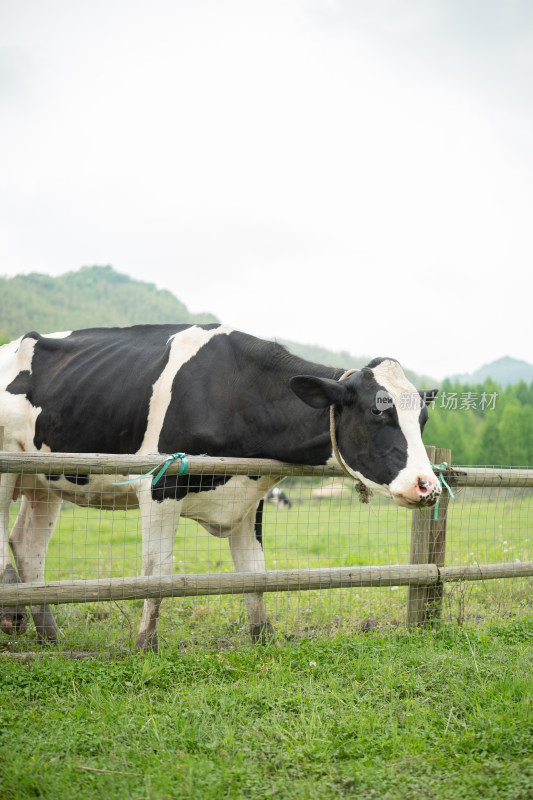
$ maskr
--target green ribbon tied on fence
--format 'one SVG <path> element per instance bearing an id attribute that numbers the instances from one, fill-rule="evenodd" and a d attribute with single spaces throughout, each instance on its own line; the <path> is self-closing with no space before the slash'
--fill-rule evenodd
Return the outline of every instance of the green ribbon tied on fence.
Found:
<path id="1" fill-rule="evenodd" d="M 180 452 L 168 456 L 164 461 L 157 465 L 151 470 L 145 474 L 129 480 L 121 482 L 114 482 L 113 485 L 123 485 L 132 483 L 147 477 L 159 470 L 151 482 L 154 487 L 163 475 L 164 475 L 172 461 L 179 459 L 181 459 L 181 463 L 177 475 L 186 475 L 188 472 L 188 462 L 186 454 Z"/>
<path id="2" fill-rule="evenodd" d="M 448 491 L 451 498 L 453 499 L 454 495 L 451 488 L 447 482 L 443 475 L 443 471 L 448 468 L 448 463 L 443 461 L 440 465 L 435 465 L 430 462 L 430 465 L 434 471 L 437 471 L 439 480 L 441 487 L 445 486 Z M 438 510 L 440 499 L 440 494 L 435 505 L 434 518 L 436 521 L 438 518 Z"/>

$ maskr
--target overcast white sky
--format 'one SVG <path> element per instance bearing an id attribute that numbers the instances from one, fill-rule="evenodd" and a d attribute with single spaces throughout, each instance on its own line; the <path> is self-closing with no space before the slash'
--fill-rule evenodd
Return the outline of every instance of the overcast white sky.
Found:
<path id="1" fill-rule="evenodd" d="M 0 0 L 0 274 L 36 271 L 57 274 L 91 264 L 105 264 L 174 292 L 192 311 L 210 311 L 227 323 L 260 336 L 286 338 L 372 356 L 390 354 L 412 369 L 436 376 L 469 371 L 505 354 L 532 361 L 533 246 L 533 3 L 529 0 L 251 0 L 247 2 L 160 0 Z"/>

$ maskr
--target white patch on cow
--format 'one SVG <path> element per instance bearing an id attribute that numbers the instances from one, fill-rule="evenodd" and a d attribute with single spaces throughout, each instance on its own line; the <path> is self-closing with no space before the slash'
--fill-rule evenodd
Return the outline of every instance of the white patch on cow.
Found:
<path id="1" fill-rule="evenodd" d="M 73 331 L 64 331 L 60 332 L 56 332 L 47 334 L 42 334 L 43 338 L 49 338 L 60 339 L 65 338 L 71 335 Z"/>
<path id="2" fill-rule="evenodd" d="M 184 498 L 181 512 L 182 516 L 193 519 L 204 525 L 211 534 L 224 538 L 230 535 L 232 530 L 248 512 L 255 508 L 259 500 L 276 481 L 266 475 L 256 480 L 243 476 L 233 476 L 225 483 L 211 490 L 196 492 L 191 492 Z"/>
<path id="3" fill-rule="evenodd" d="M 263 550 L 255 535 L 254 525 L 255 521 L 255 509 L 251 508 L 233 529 L 229 537 L 230 549 L 236 572 L 264 572 L 266 568 Z M 249 622 L 252 627 L 269 622 L 263 600 L 263 593 L 245 593 L 244 600 Z"/>
<path id="4" fill-rule="evenodd" d="M 35 450 L 34 441 L 35 421 L 41 411 L 41 407 L 34 407 L 23 394 L 12 394 L 6 390 L 20 372 L 25 371 L 31 372 L 32 361 L 36 340 L 32 338 L 21 338 L 0 347 L 0 427 L 4 427 L 4 449 L 8 451 L 27 450 Z"/>
<path id="5" fill-rule="evenodd" d="M 401 367 L 396 361 L 386 360 L 373 369 L 373 374 L 377 382 L 387 390 L 392 397 L 397 411 L 400 428 L 407 442 L 407 462 L 406 466 L 388 487 L 391 495 L 399 495 L 409 491 L 417 484 L 418 478 L 422 477 L 438 486 L 439 482 L 433 472 L 422 441 L 419 419 L 423 404 L 418 392 L 405 375 Z M 369 481 L 363 480 L 365 484 L 369 485 Z"/>
<path id="6" fill-rule="evenodd" d="M 353 470 L 343 458 L 341 466 L 355 479 L 358 480 L 370 489 L 380 494 L 389 498 L 392 496 L 388 486 L 385 484 L 379 484 L 367 478 L 360 472 Z M 339 466 L 339 462 L 332 453 L 331 457 L 326 462 L 328 466 Z"/>
<path id="7" fill-rule="evenodd" d="M 48 544 L 53 533 L 61 506 L 61 498 L 47 493 L 38 500 L 23 497 L 18 515 L 10 536 L 10 546 L 15 557 L 19 576 L 23 582 L 35 582 L 44 581 L 45 559 Z"/>
<path id="8" fill-rule="evenodd" d="M 25 340 L 31 343 L 31 352 L 29 360 L 25 357 L 25 353 L 21 354 L 19 359 L 19 348 L 22 341 L 22 336 L 20 338 L 4 345 L 0 346 L 0 391 L 4 390 L 14 379 L 22 369 L 31 369 L 31 357 L 36 340 Z"/>
<path id="9" fill-rule="evenodd" d="M 168 341 L 171 342 L 171 349 L 167 365 L 153 386 L 146 432 L 139 453 L 157 453 L 160 434 L 171 399 L 172 385 L 175 377 L 180 368 L 197 354 L 200 349 L 209 341 L 216 336 L 223 334 L 227 335 L 233 331 L 231 327 L 222 325 L 216 328 L 208 330 L 193 326 L 171 336 Z"/>

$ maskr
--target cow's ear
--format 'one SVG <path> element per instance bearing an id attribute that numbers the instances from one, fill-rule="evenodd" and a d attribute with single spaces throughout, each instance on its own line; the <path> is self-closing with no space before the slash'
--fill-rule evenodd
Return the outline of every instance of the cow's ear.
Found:
<path id="1" fill-rule="evenodd" d="M 432 390 L 419 390 L 419 394 L 423 402 L 427 405 L 433 402 L 436 398 L 438 394 L 439 389 L 434 389 Z"/>
<path id="2" fill-rule="evenodd" d="M 337 381 L 325 378 L 321 378 L 313 376 L 303 375 L 290 378 L 290 387 L 297 396 L 308 405 L 315 408 L 324 408 L 331 405 L 341 403 L 345 395 L 346 387 Z"/>

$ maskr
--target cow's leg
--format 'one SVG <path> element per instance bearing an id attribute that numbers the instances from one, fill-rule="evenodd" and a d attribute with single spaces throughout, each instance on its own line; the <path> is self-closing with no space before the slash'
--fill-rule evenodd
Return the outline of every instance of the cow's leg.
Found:
<path id="1" fill-rule="evenodd" d="M 140 493 L 139 501 L 142 523 L 142 576 L 167 576 L 172 574 L 173 570 L 172 552 L 174 539 L 179 519 L 181 503 L 169 499 L 158 502 L 152 501 L 150 490 L 143 489 Z M 161 598 L 150 598 L 145 600 L 136 645 L 137 650 L 151 650 L 157 653 L 158 641 L 156 628 L 160 610 Z"/>
<path id="2" fill-rule="evenodd" d="M 9 548 L 9 510 L 18 476 L 14 474 L 6 473 L 0 475 L 0 583 L 8 584 L 22 582 L 11 560 Z M 17 607 L 0 608 L 0 628 L 4 633 L 11 635 L 16 632 L 23 633 L 27 627 L 27 615 L 24 607 Z"/>
<path id="3" fill-rule="evenodd" d="M 262 506 L 249 512 L 238 525 L 232 529 L 229 540 L 232 557 L 237 572 L 265 572 L 265 564 L 261 541 L 262 540 L 260 528 L 262 520 Z M 246 593 L 244 597 L 250 628 L 251 639 L 255 642 L 265 643 L 274 633 L 272 626 L 267 615 L 263 600 L 263 593 Z"/>
<path id="4" fill-rule="evenodd" d="M 48 545 L 54 529 L 61 506 L 61 499 L 53 498 L 31 502 L 23 496 L 20 511 L 10 536 L 10 543 L 15 559 L 20 579 L 26 583 L 44 581 L 45 558 Z M 58 633 L 58 627 L 49 605 L 31 606 L 31 611 L 38 636 L 42 640 L 50 640 L 57 643 Z"/>

